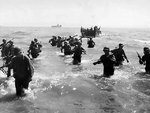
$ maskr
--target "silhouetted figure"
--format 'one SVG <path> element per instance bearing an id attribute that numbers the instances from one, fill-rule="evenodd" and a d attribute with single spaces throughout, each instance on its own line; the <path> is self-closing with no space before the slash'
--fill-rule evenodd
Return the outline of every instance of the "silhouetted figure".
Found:
<path id="1" fill-rule="evenodd" d="M 140 62 L 140 64 L 145 64 L 146 65 L 145 68 L 146 73 L 150 73 L 150 49 L 148 47 L 144 47 L 143 52 L 144 52 L 144 56 L 143 54 L 141 61 Z"/>
<path id="2" fill-rule="evenodd" d="M 36 47 L 37 49 L 38 47 L 38 51 L 41 52 L 42 45 L 39 41 L 38 43 L 38 39 L 34 38 L 34 43 Z"/>
<path id="3" fill-rule="evenodd" d="M 81 62 L 82 53 L 85 53 L 86 54 L 85 48 L 84 50 L 81 46 L 81 43 L 78 43 L 74 48 L 72 51 L 73 51 L 73 64 L 80 64 Z"/>
<path id="4" fill-rule="evenodd" d="M 5 47 L 5 56 L 3 57 L 4 65 L 6 64 L 7 65 L 11 60 L 14 56 L 14 45 L 13 41 L 9 40 L 11 41 L 8 41 Z M 7 76 L 8 77 L 10 77 L 10 73 L 12 72 L 10 72 L 11 70 L 9 66 L 8 65 Z"/>
<path id="5" fill-rule="evenodd" d="M 88 46 L 88 48 L 93 48 L 95 45 L 95 43 L 92 39 L 91 37 L 87 42 Z"/>
<path id="6" fill-rule="evenodd" d="M 49 42 L 52 46 L 56 46 L 57 42 L 57 37 L 56 36 L 52 36 L 52 39 L 49 40 Z"/>
<path id="7" fill-rule="evenodd" d="M 13 50 L 14 46 L 14 42 L 13 41 L 9 41 L 9 43 L 8 41 L 5 47 L 5 57 L 7 57 L 11 55 L 12 55 Z"/>
<path id="8" fill-rule="evenodd" d="M 6 49 L 5 51 L 7 43 L 5 39 L 3 39 L 2 42 L 1 46 L 0 44 L 1 53 L 1 57 L 5 57 L 6 53 L 5 54 Z"/>
<path id="9" fill-rule="evenodd" d="M 16 47 L 14 49 L 14 56 L 9 63 L 3 66 L 3 67 L 7 66 L 5 67 L 9 66 L 12 70 L 13 68 L 13 76 L 15 79 L 16 95 L 19 96 L 23 96 L 24 94 L 24 89 L 28 89 L 29 83 L 32 79 L 33 73 L 34 73 L 34 69 L 29 59 L 27 58 L 29 57 L 24 56 L 22 53 L 20 48 Z"/>
<path id="10" fill-rule="evenodd" d="M 62 42 L 65 40 L 61 40 L 63 39 L 59 36 L 58 37 L 57 42 L 57 46 L 59 49 L 62 45 Z"/>
<path id="11" fill-rule="evenodd" d="M 64 55 L 69 55 L 73 54 L 72 49 L 71 51 L 71 47 L 68 43 L 68 42 L 65 41 L 64 44 L 65 45 L 61 47 L 61 52 L 65 51 L 64 52 Z"/>
<path id="12" fill-rule="evenodd" d="M 82 43 L 81 40 L 80 40 L 77 38 L 75 38 L 73 44 L 74 42 L 74 46 L 79 45 L 83 44 Z"/>
<path id="13" fill-rule="evenodd" d="M 31 41 L 31 43 L 27 52 L 28 52 L 28 55 L 30 59 L 30 54 L 32 58 L 37 58 L 39 56 L 40 52 L 43 52 L 41 50 L 42 46 L 35 37 L 34 41 Z"/>
<path id="14" fill-rule="evenodd" d="M 129 62 L 127 57 L 123 49 L 123 47 L 124 45 L 120 43 L 119 46 L 120 47 L 110 51 L 114 54 L 116 61 L 116 66 L 123 65 L 123 62 L 125 58 L 127 62 Z"/>
<path id="15" fill-rule="evenodd" d="M 74 37 L 70 36 L 69 37 L 69 41 L 68 39 L 70 46 L 75 46 L 74 43 Z"/>
<path id="16" fill-rule="evenodd" d="M 114 74 L 114 66 L 116 62 L 115 58 L 113 54 L 110 54 L 110 52 L 109 48 L 105 47 L 104 48 L 103 50 L 105 54 L 101 56 L 99 60 L 93 63 L 94 65 L 98 64 L 103 63 L 104 68 L 103 75 L 104 77 L 108 77 L 108 78 Z"/>

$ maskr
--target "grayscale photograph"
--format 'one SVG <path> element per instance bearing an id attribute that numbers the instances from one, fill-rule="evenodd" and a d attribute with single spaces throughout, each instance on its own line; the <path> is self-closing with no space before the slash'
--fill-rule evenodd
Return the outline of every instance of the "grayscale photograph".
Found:
<path id="1" fill-rule="evenodd" d="M 0 113 L 150 113 L 150 5 L 150 0 L 0 0 Z"/>

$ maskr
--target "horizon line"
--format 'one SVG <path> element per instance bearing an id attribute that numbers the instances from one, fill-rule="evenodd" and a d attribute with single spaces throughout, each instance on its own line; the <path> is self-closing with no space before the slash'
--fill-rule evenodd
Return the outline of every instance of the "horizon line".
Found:
<path id="1" fill-rule="evenodd" d="M 97 26 L 101 28 L 130 28 L 128 29 L 132 28 L 130 29 L 134 28 L 132 29 L 137 29 L 150 28 L 150 27 L 115 27 L 111 26 L 113 27 L 108 26 L 104 26 L 104 27 L 96 25 L 92 25 L 94 26 L 66 26 L 58 27 L 59 28 L 81 28 L 81 27 L 85 28 L 89 28 L 95 26 Z M 19 26 L 11 25 L 5 25 L 7 26 L 3 25 L 0 25 L 0 27 L 19 27 L 17 28 L 22 27 L 26 27 L 24 28 L 30 27 L 34 27 L 48 28 L 48 27 L 51 28 L 56 29 L 57 27 L 47 26 L 45 26 L 43 25 L 44 26 L 40 25 L 42 26 L 38 25 L 40 26 L 36 25 L 36 26 L 35 25 L 31 26 L 28 26 L 24 25 L 26 26 L 21 26 L 17 25 Z"/>

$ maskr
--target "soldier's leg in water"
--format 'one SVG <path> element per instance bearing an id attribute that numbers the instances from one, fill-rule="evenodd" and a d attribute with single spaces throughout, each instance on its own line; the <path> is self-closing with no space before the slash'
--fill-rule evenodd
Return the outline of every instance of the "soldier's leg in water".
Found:
<path id="1" fill-rule="evenodd" d="M 11 75 L 11 68 L 9 67 L 8 66 L 7 77 L 10 77 Z"/>
<path id="2" fill-rule="evenodd" d="M 78 57 L 78 62 L 81 63 L 81 56 Z"/>
<path id="3" fill-rule="evenodd" d="M 21 96 L 22 94 L 23 93 L 24 93 L 22 85 L 21 86 L 22 83 L 20 82 L 23 82 L 18 79 L 15 79 L 16 94 L 17 96 Z"/>

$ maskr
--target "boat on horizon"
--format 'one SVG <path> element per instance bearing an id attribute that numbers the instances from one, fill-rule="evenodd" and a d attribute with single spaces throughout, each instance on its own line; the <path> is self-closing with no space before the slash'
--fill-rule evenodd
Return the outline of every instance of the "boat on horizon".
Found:
<path id="1" fill-rule="evenodd" d="M 56 25 L 50 27 L 62 27 L 62 25 L 58 24 Z"/>

